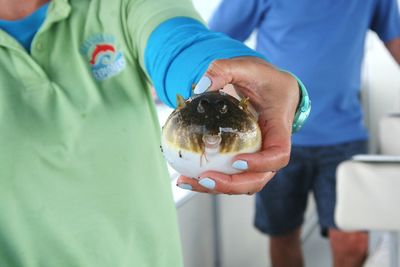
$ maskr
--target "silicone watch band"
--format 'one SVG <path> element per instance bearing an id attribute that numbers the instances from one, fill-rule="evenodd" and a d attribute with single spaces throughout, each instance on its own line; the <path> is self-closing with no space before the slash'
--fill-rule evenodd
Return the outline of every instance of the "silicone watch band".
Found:
<path id="1" fill-rule="evenodd" d="M 310 113 L 311 109 L 311 101 L 309 97 L 308 93 L 304 85 L 296 76 L 292 74 L 297 80 L 299 85 L 300 91 L 300 101 L 296 111 L 295 114 L 292 127 L 292 133 L 296 133 L 300 130 L 307 119 Z"/>

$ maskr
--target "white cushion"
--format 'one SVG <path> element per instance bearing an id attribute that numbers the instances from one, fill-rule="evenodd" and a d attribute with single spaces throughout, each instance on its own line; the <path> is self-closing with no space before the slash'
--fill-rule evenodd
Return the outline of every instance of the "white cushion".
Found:
<path id="1" fill-rule="evenodd" d="M 384 163 L 370 162 L 346 161 L 339 165 L 337 172 L 337 200 L 335 214 L 335 219 L 338 226 L 344 230 L 361 230 L 365 229 L 372 230 L 400 230 L 400 163 Z"/>

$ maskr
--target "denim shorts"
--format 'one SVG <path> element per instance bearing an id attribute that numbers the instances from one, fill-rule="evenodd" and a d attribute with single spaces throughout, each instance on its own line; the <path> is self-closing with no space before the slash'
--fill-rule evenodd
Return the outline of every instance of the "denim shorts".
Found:
<path id="1" fill-rule="evenodd" d="M 278 172 L 264 188 L 256 196 L 255 227 L 264 233 L 274 236 L 284 235 L 296 229 L 302 225 L 308 197 L 311 190 L 315 199 L 321 232 L 325 236 L 328 228 L 337 228 L 334 221 L 334 212 L 336 197 L 336 169 L 339 163 L 349 159 L 356 154 L 365 154 L 367 150 L 367 141 L 355 141 L 336 145 L 312 147 L 306 146 L 293 146 L 289 164 Z"/>

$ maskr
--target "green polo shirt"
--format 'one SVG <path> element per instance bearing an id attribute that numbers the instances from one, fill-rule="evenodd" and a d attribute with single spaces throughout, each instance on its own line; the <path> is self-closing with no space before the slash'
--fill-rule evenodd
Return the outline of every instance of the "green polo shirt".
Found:
<path id="1" fill-rule="evenodd" d="M 167 170 L 159 148 L 159 126 L 156 113 L 144 74 L 143 56 L 148 36 L 157 25 L 171 17 L 180 16 L 198 17 L 189 0 L 117 0 L 111 1 L 89 0 L 52 0 L 46 19 L 33 41 L 30 54 L 15 40 L 0 29 L 0 266 L 9 267 L 82 267 L 122 267 L 180 267 L 182 263 L 176 217 Z"/>

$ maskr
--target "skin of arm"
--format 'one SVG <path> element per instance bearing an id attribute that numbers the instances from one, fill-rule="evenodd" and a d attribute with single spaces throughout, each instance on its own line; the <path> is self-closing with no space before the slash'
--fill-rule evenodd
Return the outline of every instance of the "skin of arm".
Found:
<path id="1" fill-rule="evenodd" d="M 385 45 L 388 50 L 392 56 L 400 66 L 400 38 L 397 38 L 385 43 Z"/>

